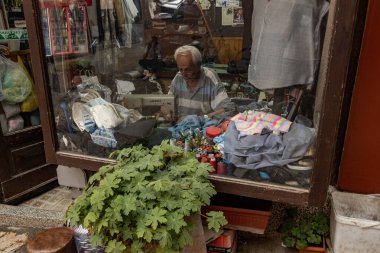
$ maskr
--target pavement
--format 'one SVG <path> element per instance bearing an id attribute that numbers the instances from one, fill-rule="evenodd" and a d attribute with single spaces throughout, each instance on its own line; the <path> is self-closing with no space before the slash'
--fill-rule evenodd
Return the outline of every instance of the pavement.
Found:
<path id="1" fill-rule="evenodd" d="M 37 197 L 24 202 L 17 206 L 5 205 L 0 204 L 0 252 L 4 253 L 23 252 L 27 252 L 26 247 L 27 241 L 31 239 L 36 234 L 48 228 L 63 226 L 65 222 L 64 215 L 68 206 L 72 201 L 70 188 L 64 187 L 58 187 Z"/>

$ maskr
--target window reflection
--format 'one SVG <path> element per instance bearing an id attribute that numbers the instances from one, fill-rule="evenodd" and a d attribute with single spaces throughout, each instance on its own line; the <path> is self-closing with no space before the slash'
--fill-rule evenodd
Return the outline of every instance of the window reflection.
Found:
<path id="1" fill-rule="evenodd" d="M 9 136 L 13 135 L 26 128 L 35 127 L 40 125 L 40 117 L 38 107 L 38 103 L 35 85 L 32 72 L 32 67 L 31 63 L 28 36 L 24 14 L 22 1 L 0 1 L 0 123 L 2 135 Z"/>
<path id="2" fill-rule="evenodd" d="M 200 162 L 207 162 L 213 165 L 218 175 L 308 188 L 313 167 L 315 138 L 316 134 L 314 114 L 315 92 L 328 2 L 323 0 L 313 1 L 266 1 L 203 1 L 181 0 L 170 1 L 156 0 L 140 1 L 112 0 L 68 0 L 64 1 L 40 0 L 42 28 L 60 150 L 106 158 L 113 150 L 139 144 L 150 146 L 158 144 L 164 139 L 170 139 L 172 144 L 193 152 Z M 178 55 L 174 51 L 183 46 L 187 46 Z"/>

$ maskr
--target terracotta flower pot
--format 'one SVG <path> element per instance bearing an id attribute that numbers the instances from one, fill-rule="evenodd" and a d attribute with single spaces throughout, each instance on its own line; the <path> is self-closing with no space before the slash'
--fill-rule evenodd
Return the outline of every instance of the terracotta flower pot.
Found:
<path id="1" fill-rule="evenodd" d="M 299 253 L 310 253 L 321 252 L 325 252 L 326 246 L 325 242 L 325 238 L 323 238 L 323 242 L 322 246 L 310 246 L 303 249 L 298 249 Z"/>

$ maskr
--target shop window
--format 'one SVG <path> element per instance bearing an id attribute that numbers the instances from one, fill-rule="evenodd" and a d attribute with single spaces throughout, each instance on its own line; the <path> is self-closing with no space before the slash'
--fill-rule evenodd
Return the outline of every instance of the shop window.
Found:
<path id="1" fill-rule="evenodd" d="M 253 182 L 298 189 L 304 200 L 311 185 L 315 167 L 316 149 L 325 86 L 320 74 L 322 50 L 327 51 L 332 37 L 326 38 L 326 24 L 334 20 L 336 1 L 276 1 L 260 0 L 256 1 L 160 0 L 135 1 L 117 0 L 37 0 L 33 6 L 39 9 L 37 29 L 43 37 L 42 64 L 48 89 L 46 93 L 51 95 L 51 108 L 54 120 L 53 126 L 49 125 L 49 131 L 54 131 L 54 140 L 51 145 L 59 155 L 58 162 L 94 169 L 94 164 L 113 161 L 108 159 L 113 150 L 140 144 L 152 147 L 167 138 L 174 145 L 180 145 L 204 162 L 209 162 L 216 168 L 212 178 L 249 184 Z M 173 57 L 177 48 L 186 45 L 195 47 L 201 54 L 201 66 L 181 64 Z M 72 162 L 76 159 L 94 162 L 91 166 L 85 162 Z"/>
<path id="2" fill-rule="evenodd" d="M 253 19 L 252 27 L 244 22 L 242 1 L 217 1 L 212 4 L 208 1 L 109 1 L 52 1 L 40 0 L 41 22 L 45 45 L 59 146 L 59 150 L 74 153 L 106 158 L 113 150 L 140 144 L 151 146 L 158 144 L 164 139 L 171 139 L 174 143 L 195 152 L 200 160 L 211 162 L 220 175 L 305 188 L 309 188 L 312 169 L 316 131 L 313 121 L 313 111 L 324 18 L 328 10 L 328 1 L 302 2 L 295 4 L 290 1 L 275 2 L 265 1 L 256 1 L 245 9 Z M 219 85 L 222 91 L 205 87 L 198 90 L 187 90 L 181 84 L 185 78 L 198 70 L 183 70 L 175 63 L 174 54 L 176 48 L 185 45 L 195 46 L 202 54 L 202 73 L 206 68 L 218 74 L 221 81 L 214 83 L 210 81 L 210 73 L 206 72 L 203 80 L 208 85 Z M 242 58 L 242 49 L 244 25 L 253 29 L 250 48 L 250 58 Z M 218 133 L 212 133 L 212 125 L 226 132 L 217 139 L 211 140 Z M 224 112 L 212 117 L 204 116 L 223 107 Z M 176 74 L 179 81 L 174 85 L 172 81 Z M 219 104 L 218 96 L 224 98 L 229 98 Z"/>

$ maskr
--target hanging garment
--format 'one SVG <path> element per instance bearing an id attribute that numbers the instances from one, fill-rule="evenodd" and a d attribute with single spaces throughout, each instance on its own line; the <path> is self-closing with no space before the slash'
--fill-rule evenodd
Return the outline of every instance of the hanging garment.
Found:
<path id="1" fill-rule="evenodd" d="M 248 81 L 256 87 L 263 90 L 267 89 L 287 87 L 298 84 L 314 84 L 315 74 L 319 63 L 320 35 L 320 27 L 321 21 L 328 10 L 328 2 L 325 0 L 274 0 L 270 1 L 266 0 L 255 0 L 252 21 L 252 37 L 251 58 L 248 73 Z"/>
<path id="2" fill-rule="evenodd" d="M 116 15 L 117 24 L 119 35 L 118 33 L 118 38 L 122 47 L 123 46 L 130 48 L 132 45 L 132 40 L 133 34 L 132 36 L 133 25 L 134 21 L 137 16 L 139 12 L 133 0 L 114 0 L 115 11 Z"/>
<path id="3" fill-rule="evenodd" d="M 125 23 L 120 26 L 121 38 L 122 42 L 124 46 L 130 48 L 132 45 L 132 32 L 134 20 L 138 13 L 138 10 L 135 5 L 133 1 L 134 0 L 121 0 L 122 9 L 123 11 L 123 15 L 125 19 Z"/>
<path id="4" fill-rule="evenodd" d="M 95 57 L 95 64 L 97 73 L 103 74 L 104 75 L 108 73 L 112 73 L 113 71 L 118 69 L 118 56 L 119 44 L 116 37 L 115 12 L 113 8 L 109 9 L 101 9 L 100 13 L 101 15 L 102 34 L 100 34 L 99 38 L 99 42 L 97 45 Z"/>
<path id="5" fill-rule="evenodd" d="M 126 22 L 124 13 L 122 3 L 123 0 L 114 0 L 114 5 L 116 17 L 118 27 L 121 27 Z"/>

